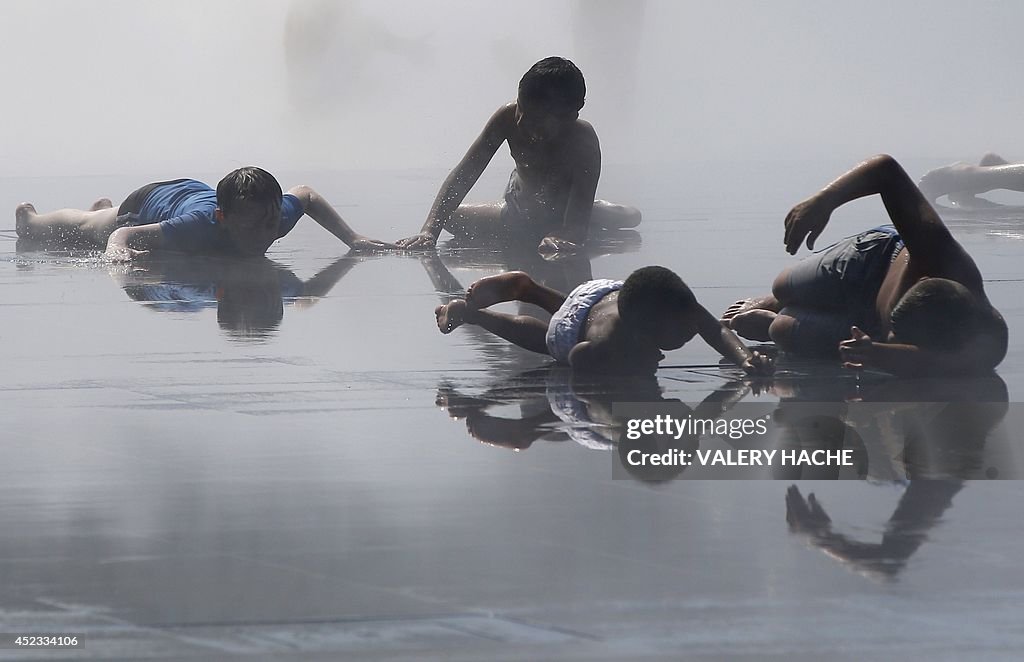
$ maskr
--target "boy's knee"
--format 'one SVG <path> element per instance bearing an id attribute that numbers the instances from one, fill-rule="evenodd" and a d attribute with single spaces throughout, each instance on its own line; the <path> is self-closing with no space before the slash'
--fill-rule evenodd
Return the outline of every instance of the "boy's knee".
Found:
<path id="1" fill-rule="evenodd" d="M 771 288 L 773 297 L 780 302 L 784 302 L 789 299 L 788 294 L 790 279 L 790 270 L 788 267 L 778 274 L 774 280 Z"/>
<path id="2" fill-rule="evenodd" d="M 770 325 L 768 331 L 770 339 L 781 349 L 789 352 L 795 348 L 795 344 L 796 330 L 798 323 L 796 319 L 787 315 L 779 314 L 775 318 Z"/>
<path id="3" fill-rule="evenodd" d="M 620 228 L 632 228 L 636 227 L 641 223 L 642 215 L 639 209 L 629 206 L 619 206 L 620 210 L 619 214 L 621 219 L 620 224 Z"/>
<path id="4" fill-rule="evenodd" d="M 609 229 L 624 229 L 633 228 L 639 225 L 642 219 L 642 215 L 639 209 L 630 206 L 611 203 L 603 200 L 595 200 L 592 218 L 597 225 Z"/>

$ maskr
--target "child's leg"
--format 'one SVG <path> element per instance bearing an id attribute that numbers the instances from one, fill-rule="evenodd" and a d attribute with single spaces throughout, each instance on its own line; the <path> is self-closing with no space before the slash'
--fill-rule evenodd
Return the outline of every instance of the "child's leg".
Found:
<path id="1" fill-rule="evenodd" d="M 48 240 L 84 240 L 103 245 L 109 236 L 117 227 L 117 208 L 108 207 L 91 210 L 64 209 L 40 215 L 30 203 L 23 203 L 16 208 L 16 229 L 19 237 Z"/>
<path id="2" fill-rule="evenodd" d="M 735 301 L 723 314 L 721 320 L 724 325 L 746 339 L 757 341 L 768 341 L 773 339 L 769 329 L 776 322 L 777 315 L 784 306 L 798 306 L 803 310 L 822 309 L 826 311 L 838 303 L 838 292 L 833 293 L 830 288 L 832 283 L 822 278 L 820 269 L 821 259 L 815 256 L 811 256 L 779 273 L 772 284 L 772 294 Z"/>
<path id="3" fill-rule="evenodd" d="M 444 225 L 444 229 L 458 238 L 476 240 L 492 240 L 502 238 L 505 232 L 502 216 L 503 203 L 487 203 L 485 204 L 462 204 Z"/>
<path id="4" fill-rule="evenodd" d="M 855 322 L 849 314 L 843 311 L 834 311 L 796 306 L 787 306 L 774 316 L 768 331 L 770 338 L 784 351 L 803 355 L 820 356 L 833 356 L 837 354 L 839 343 L 850 336 L 850 328 Z"/>
<path id="5" fill-rule="evenodd" d="M 615 204 L 602 200 L 595 200 L 590 222 L 597 227 L 608 229 L 618 229 L 633 228 L 639 225 L 642 219 L 642 214 L 638 209 L 628 206 Z"/>
<path id="6" fill-rule="evenodd" d="M 479 310 L 468 307 L 465 300 L 455 300 L 445 305 L 439 306 L 434 310 L 438 326 L 442 333 L 449 333 L 464 323 L 477 325 L 518 346 L 542 354 L 548 354 L 546 339 L 548 325 L 534 317 L 513 315 L 486 310 Z"/>
<path id="7" fill-rule="evenodd" d="M 550 430 L 544 426 L 560 422 L 557 417 L 549 408 L 532 416 L 520 419 L 512 419 L 494 416 L 482 410 L 475 411 L 469 414 L 466 419 L 467 430 L 474 439 L 486 443 L 519 450 L 527 448 Z"/>
<path id="8" fill-rule="evenodd" d="M 501 302 L 518 301 L 536 305 L 551 314 L 556 313 L 565 301 L 567 295 L 537 283 L 527 274 L 521 271 L 512 271 L 478 280 L 467 288 L 466 302 L 471 308 L 481 309 Z"/>

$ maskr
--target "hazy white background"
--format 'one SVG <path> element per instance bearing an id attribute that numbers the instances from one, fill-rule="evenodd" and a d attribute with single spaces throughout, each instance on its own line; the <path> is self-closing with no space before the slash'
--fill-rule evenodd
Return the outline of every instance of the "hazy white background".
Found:
<path id="1" fill-rule="evenodd" d="M 0 146 L 0 176 L 46 176 L 223 171 L 239 164 L 258 163 L 273 170 L 422 168 L 454 165 L 492 110 L 514 97 L 519 76 L 536 60 L 553 53 L 573 58 L 582 69 L 590 86 L 583 116 L 597 126 L 608 164 L 677 163 L 716 159 L 855 159 L 884 149 L 900 157 L 973 158 L 990 149 L 1024 160 L 1023 103 L 1019 37 L 1024 19 L 1024 3 L 1013 1 L 709 2 L 588 0 L 495 2 L 488 0 L 363 1 L 297 0 L 6 0 L 0 4 L 2 81 L 5 98 Z"/>

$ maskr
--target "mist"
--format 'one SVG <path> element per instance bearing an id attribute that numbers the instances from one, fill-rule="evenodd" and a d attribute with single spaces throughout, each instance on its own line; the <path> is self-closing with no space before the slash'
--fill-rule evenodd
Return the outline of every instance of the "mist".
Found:
<path id="1" fill-rule="evenodd" d="M 180 0 L 172 3 L 130 0 L 15 0 L 0 5 L 7 38 L 1 43 L 5 103 L 0 177 L 213 173 L 252 162 L 274 170 L 451 168 L 497 106 L 514 99 L 519 78 L 534 61 L 554 53 L 574 60 L 586 75 L 589 96 L 581 115 L 597 127 L 607 164 L 667 164 L 713 160 L 855 159 L 883 150 L 904 158 L 974 158 L 991 149 L 1024 160 L 1024 140 L 1017 124 L 1024 111 L 1018 76 L 1017 37 L 1024 20 L 1024 5 L 1014 2 L 717 3 L 601 0 L 501 2 L 479 1 Z"/>

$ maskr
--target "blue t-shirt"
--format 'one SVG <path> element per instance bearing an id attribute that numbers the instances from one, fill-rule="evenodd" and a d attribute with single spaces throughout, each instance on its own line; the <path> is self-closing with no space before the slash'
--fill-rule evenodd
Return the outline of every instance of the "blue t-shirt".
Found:
<path id="1" fill-rule="evenodd" d="M 155 283 L 127 284 L 124 288 L 129 297 L 158 310 L 177 312 L 194 312 L 217 306 L 221 297 L 222 284 L 201 279 L 190 282 L 169 279 L 165 282 Z M 282 299 L 293 299 L 304 295 L 304 284 L 294 273 L 285 269 L 277 269 L 277 282 L 266 283 L 266 290 L 271 294 L 279 294 Z M 274 292 L 276 286 L 280 289 Z"/>
<path id="2" fill-rule="evenodd" d="M 146 195 L 136 219 L 132 219 L 131 225 L 143 225 L 159 223 L 163 234 L 165 249 L 186 252 L 207 252 L 230 251 L 233 247 L 227 234 L 214 219 L 217 206 L 215 190 L 206 184 L 197 180 L 185 179 L 158 185 Z M 284 194 L 281 203 L 281 217 L 277 238 L 283 237 L 292 230 L 304 213 L 301 203 L 294 195 Z"/>

